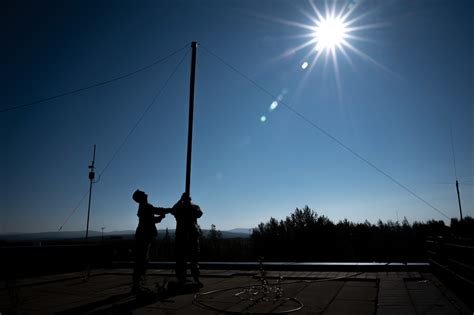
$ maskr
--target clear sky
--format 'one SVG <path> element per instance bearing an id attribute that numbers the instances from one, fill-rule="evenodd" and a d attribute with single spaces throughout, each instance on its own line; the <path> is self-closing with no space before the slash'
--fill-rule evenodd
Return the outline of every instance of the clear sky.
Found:
<path id="1" fill-rule="evenodd" d="M 316 61 L 315 43 L 303 47 L 317 18 L 314 6 L 325 15 L 325 2 L 264 0 L 194 1 L 1 1 L 1 109 L 21 105 L 120 76 L 150 64 L 195 41 L 202 43 L 197 52 L 197 65 L 191 195 L 205 212 L 199 223 L 203 229 L 215 224 L 218 229 L 249 228 L 272 217 L 282 219 L 297 207 L 307 206 L 335 221 L 346 218 L 354 221 L 401 220 L 405 215 L 409 220 L 448 219 L 352 154 L 286 107 L 289 106 L 451 218 L 459 216 L 454 180 L 460 179 L 464 215 L 474 215 L 474 123 L 474 52 L 473 1 L 440 1 L 384 0 L 336 1 L 336 12 L 350 12 L 351 30 L 344 51 L 336 49 L 337 72 L 332 57 L 324 50 Z M 90 229 L 107 231 L 135 229 L 137 206 L 130 197 L 136 188 L 147 191 L 151 204 L 170 207 L 184 192 L 190 56 L 185 49 L 156 66 L 123 79 L 102 86 L 27 107 L 0 113 L 1 144 L 0 233 L 58 231 L 89 188 L 87 165 L 91 162 L 93 144 L 97 144 L 96 171 L 100 174 L 181 59 L 186 58 L 93 188 Z M 63 230 L 80 230 L 86 227 L 87 197 L 64 225 Z M 273 94 L 272 98 L 208 52 L 218 56 Z M 158 227 L 174 228 L 175 220 L 168 216 Z"/>

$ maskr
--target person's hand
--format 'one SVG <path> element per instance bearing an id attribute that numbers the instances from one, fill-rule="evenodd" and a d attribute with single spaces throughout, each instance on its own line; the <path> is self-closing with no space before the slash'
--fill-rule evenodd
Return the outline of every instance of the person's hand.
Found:
<path id="1" fill-rule="evenodd" d="M 180 199 L 181 202 L 190 202 L 191 199 L 189 194 L 187 193 L 183 193 Z"/>
<path id="2" fill-rule="evenodd" d="M 171 209 L 171 211 L 175 211 L 174 210 L 178 209 L 182 201 L 180 200 L 182 199 L 178 200 L 179 201 L 175 203 Z"/>

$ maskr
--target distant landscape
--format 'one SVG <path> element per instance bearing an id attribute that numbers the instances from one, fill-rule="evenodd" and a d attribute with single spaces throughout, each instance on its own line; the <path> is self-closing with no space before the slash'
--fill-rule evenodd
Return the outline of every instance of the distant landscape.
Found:
<path id="1" fill-rule="evenodd" d="M 27 233 L 12 233 L 0 234 L 0 240 L 9 241 L 30 241 L 53 240 L 64 240 L 85 238 L 86 230 L 82 231 L 71 231 L 49 232 Z M 113 238 L 121 237 L 124 239 L 133 238 L 134 236 L 135 230 L 128 230 L 104 232 L 99 231 L 89 230 L 89 238 L 101 238 L 103 234 L 104 238 Z M 251 228 L 237 228 L 226 231 L 220 231 L 222 238 L 249 238 L 252 232 Z M 166 230 L 158 229 L 158 237 L 162 237 L 166 232 Z M 202 229 L 203 236 L 207 236 L 211 230 L 206 229 Z M 169 229 L 168 232 L 172 238 L 175 232 L 175 229 Z"/>
<path id="2" fill-rule="evenodd" d="M 301 209 L 297 208 L 284 219 L 279 220 L 272 218 L 253 229 L 242 228 L 225 231 L 218 230 L 214 224 L 208 229 L 202 229 L 200 241 L 200 262 L 253 262 L 261 260 L 269 262 L 426 262 L 429 258 L 430 253 L 437 252 L 446 244 L 454 244 L 458 247 L 470 247 L 474 238 L 474 219 L 467 216 L 462 220 L 452 219 L 448 226 L 441 220 L 430 220 L 426 222 L 408 222 L 405 217 L 402 221 L 378 221 L 375 225 L 368 222 L 356 223 L 345 220 L 332 222 L 328 217 L 318 214 L 307 206 Z M 133 230 L 107 232 L 89 231 L 89 240 L 85 241 L 85 231 L 74 231 L 9 234 L 0 235 L 0 254 L 5 269 L 10 271 L 9 276 L 23 277 L 33 275 L 83 270 L 89 265 L 100 267 L 108 267 L 123 263 L 127 264 L 135 260 L 135 243 Z M 175 230 L 159 230 L 158 236 L 151 246 L 149 255 L 150 261 L 161 262 L 171 262 L 175 260 Z M 469 259 L 463 257 L 459 260 L 469 263 Z M 30 263 L 33 258 L 36 264 Z"/>

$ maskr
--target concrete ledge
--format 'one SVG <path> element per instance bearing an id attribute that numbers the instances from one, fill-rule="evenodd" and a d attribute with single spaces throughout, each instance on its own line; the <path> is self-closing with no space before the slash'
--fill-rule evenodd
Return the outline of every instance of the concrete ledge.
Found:
<path id="1" fill-rule="evenodd" d="M 398 263 L 390 262 L 314 262 L 264 262 L 263 265 L 265 270 L 300 271 L 331 271 L 335 270 L 342 271 L 428 271 L 431 265 L 427 262 Z M 257 262 L 200 262 L 199 264 L 201 269 L 226 270 L 259 270 L 261 265 Z M 149 268 L 158 269 L 174 269 L 176 263 L 172 262 L 149 262 Z M 111 268 L 133 268 L 133 261 L 117 261 L 112 263 Z"/>

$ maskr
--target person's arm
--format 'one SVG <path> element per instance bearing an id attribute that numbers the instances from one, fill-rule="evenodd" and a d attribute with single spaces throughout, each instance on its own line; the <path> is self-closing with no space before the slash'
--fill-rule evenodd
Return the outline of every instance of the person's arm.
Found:
<path id="1" fill-rule="evenodd" d="M 156 223 L 160 223 L 162 220 L 163 219 L 165 218 L 165 215 L 158 215 L 160 216 L 154 217 L 154 221 L 155 225 Z"/>
<path id="2" fill-rule="evenodd" d="M 166 214 L 170 213 L 172 209 L 170 208 L 157 207 L 153 207 L 153 214 L 155 215 L 164 216 Z"/>
<path id="3" fill-rule="evenodd" d="M 171 208 L 169 213 L 173 215 L 174 217 L 179 210 L 181 204 L 181 200 L 180 200 L 174 204 L 172 208 Z"/>
<path id="4" fill-rule="evenodd" d="M 196 209 L 195 215 L 196 213 L 196 218 L 200 218 L 203 214 L 203 213 L 199 206 L 195 205 L 195 211 Z"/>

